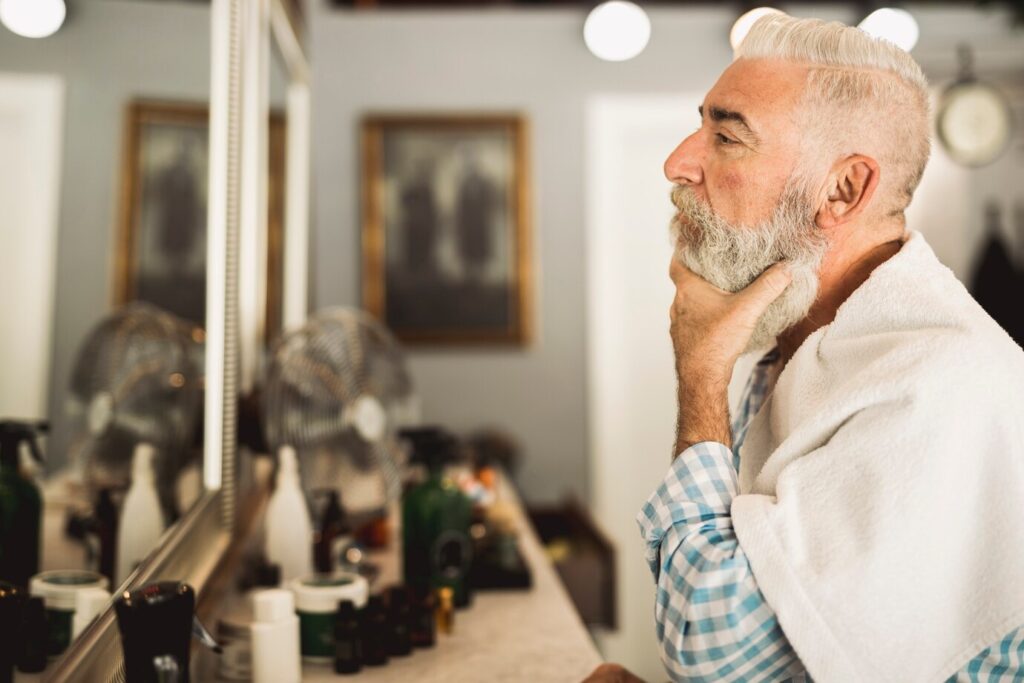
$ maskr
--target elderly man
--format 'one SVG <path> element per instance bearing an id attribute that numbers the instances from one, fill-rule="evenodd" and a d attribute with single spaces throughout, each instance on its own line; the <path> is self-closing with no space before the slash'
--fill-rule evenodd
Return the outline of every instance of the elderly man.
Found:
<path id="1" fill-rule="evenodd" d="M 677 290 L 670 312 L 678 382 L 678 428 L 671 469 L 638 517 L 657 587 L 655 615 L 663 662 L 675 681 L 1020 681 L 1024 665 L 1024 354 L 938 261 L 920 233 L 907 231 L 904 216 L 929 154 L 929 111 L 925 77 L 908 53 L 850 27 L 777 15 L 758 21 L 701 107 L 702 125 L 674 150 L 664 165 L 678 212 L 672 224 L 677 247 L 670 271 Z M 731 426 L 726 390 L 736 361 L 743 352 L 771 348 L 755 367 Z M 636 680 L 618 666 L 607 665 L 594 673 L 594 680 Z"/>

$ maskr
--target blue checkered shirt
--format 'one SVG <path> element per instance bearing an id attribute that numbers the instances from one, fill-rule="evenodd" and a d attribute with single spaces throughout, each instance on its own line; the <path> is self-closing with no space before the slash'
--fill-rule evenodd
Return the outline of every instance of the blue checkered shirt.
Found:
<path id="1" fill-rule="evenodd" d="M 657 584 L 655 611 L 656 629 L 662 660 L 673 681 L 710 682 L 811 681 L 779 625 L 774 612 L 759 589 L 748 560 L 734 533 L 730 511 L 731 503 L 738 491 L 739 452 L 750 422 L 770 394 L 774 367 L 780 357 L 775 349 L 759 360 L 749 379 L 732 426 L 733 449 L 718 442 L 702 442 L 689 447 L 675 459 L 666 478 L 642 508 L 637 520 L 646 545 L 646 557 Z M 980 681 L 1024 681 L 1024 626 L 1009 633 L 1004 639 L 979 653 L 947 682 Z"/>

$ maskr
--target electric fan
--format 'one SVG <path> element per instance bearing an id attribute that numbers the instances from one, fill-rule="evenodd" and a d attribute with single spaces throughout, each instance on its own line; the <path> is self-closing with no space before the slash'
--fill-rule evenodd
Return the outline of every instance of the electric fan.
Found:
<path id="1" fill-rule="evenodd" d="M 364 498 L 366 477 L 376 477 L 386 501 L 396 498 L 400 490 L 400 470 L 403 451 L 395 437 L 398 429 L 416 421 L 415 405 L 410 378 L 399 345 L 388 330 L 367 314 L 354 309 L 332 308 L 313 315 L 304 326 L 285 335 L 276 346 L 265 377 L 263 408 L 263 422 L 267 443 L 275 454 L 282 445 L 293 446 L 300 456 L 303 484 L 307 492 L 322 488 L 342 489 L 348 509 L 370 506 Z M 362 492 L 353 482 L 362 478 Z"/>
<path id="2" fill-rule="evenodd" d="M 144 441 L 157 449 L 153 464 L 158 492 L 165 515 L 172 518 L 177 512 L 175 485 L 177 476 L 192 454 L 201 402 L 202 330 L 150 304 L 137 302 L 124 306 L 102 320 L 88 335 L 79 351 L 72 374 L 66 412 L 71 426 L 70 449 L 72 461 L 80 466 L 86 483 L 92 489 L 126 486 L 130 478 L 132 457 L 135 446 Z"/>

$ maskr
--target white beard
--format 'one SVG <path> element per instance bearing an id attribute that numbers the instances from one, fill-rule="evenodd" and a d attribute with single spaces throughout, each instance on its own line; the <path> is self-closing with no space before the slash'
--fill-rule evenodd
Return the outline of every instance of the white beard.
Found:
<path id="1" fill-rule="evenodd" d="M 736 293 L 745 288 L 770 266 L 785 260 L 792 275 L 791 282 L 779 297 L 769 305 L 758 321 L 744 353 L 770 348 L 779 334 L 806 317 L 817 296 L 819 284 L 818 271 L 828 247 L 827 240 L 814 223 L 812 207 L 792 185 L 788 185 L 770 218 L 762 224 L 751 227 L 732 225 L 714 213 L 708 205 L 698 200 L 689 186 L 676 186 L 670 195 L 679 212 L 670 225 L 677 259 L 691 271 L 720 289 Z"/>

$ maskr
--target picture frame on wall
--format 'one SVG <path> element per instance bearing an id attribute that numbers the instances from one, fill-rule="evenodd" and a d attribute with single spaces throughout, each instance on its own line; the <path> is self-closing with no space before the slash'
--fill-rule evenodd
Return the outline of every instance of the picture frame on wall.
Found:
<path id="1" fill-rule="evenodd" d="M 463 345 L 467 344 L 526 345 L 531 338 L 531 257 L 528 222 L 530 211 L 528 194 L 527 127 L 524 117 L 513 114 L 467 115 L 440 114 L 406 115 L 371 114 L 362 123 L 363 178 L 362 279 L 363 307 L 386 325 L 403 342 L 413 345 Z"/>
<path id="2" fill-rule="evenodd" d="M 133 101 L 127 108 L 122 149 L 121 202 L 115 257 L 114 305 L 138 300 L 145 301 L 205 328 L 206 235 L 209 113 L 206 104 L 162 101 Z M 285 164 L 285 119 L 281 112 L 270 113 L 268 144 L 268 228 L 266 338 L 269 343 L 281 330 Z"/>

